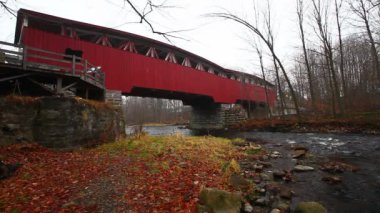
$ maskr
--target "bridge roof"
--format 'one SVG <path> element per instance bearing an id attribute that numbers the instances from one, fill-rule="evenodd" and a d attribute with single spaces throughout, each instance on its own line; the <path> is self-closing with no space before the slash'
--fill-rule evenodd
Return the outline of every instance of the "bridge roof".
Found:
<path id="1" fill-rule="evenodd" d="M 118 36 L 124 38 L 136 40 L 142 43 L 147 43 L 154 46 L 175 51 L 185 56 L 189 56 L 193 59 L 198 60 L 215 68 L 220 72 L 227 74 L 234 74 L 238 76 L 242 76 L 247 77 L 254 79 L 258 81 L 264 82 L 264 80 L 254 75 L 233 70 L 224 68 L 219 65 L 200 56 L 185 50 L 176 46 L 159 41 L 139 35 L 111 28 L 105 27 L 83 22 L 76 21 L 59 17 L 41 13 L 25 9 L 20 9 L 18 12 L 16 27 L 15 39 L 14 42 L 15 44 L 19 43 L 20 39 L 23 20 L 26 17 L 30 18 L 35 19 L 41 22 L 49 22 L 55 24 L 63 25 L 66 27 L 70 27 L 78 29 L 92 31 L 101 34 L 105 34 L 114 36 Z M 270 82 L 265 81 L 268 86 L 273 86 Z"/>
<path id="2" fill-rule="evenodd" d="M 213 62 L 200 56 L 185 50 L 176 46 L 172 45 L 156 40 L 146 37 L 132 33 L 101 26 L 96 25 L 88 23 L 76 21 L 59 17 L 41 13 L 25 9 L 20 9 L 18 12 L 15 39 L 15 43 L 19 42 L 21 32 L 21 28 L 22 22 L 24 17 L 31 17 L 40 19 L 41 21 L 45 21 L 57 23 L 62 24 L 68 27 L 73 27 L 90 30 L 98 32 L 102 34 L 106 34 L 122 36 L 128 38 L 130 38 L 152 44 L 162 47 L 165 47 L 169 49 L 173 49 L 184 54 L 185 55 L 189 55 L 195 58 L 201 59 L 201 60 L 213 65 L 214 66 L 221 69 L 225 69 L 224 68 Z"/>

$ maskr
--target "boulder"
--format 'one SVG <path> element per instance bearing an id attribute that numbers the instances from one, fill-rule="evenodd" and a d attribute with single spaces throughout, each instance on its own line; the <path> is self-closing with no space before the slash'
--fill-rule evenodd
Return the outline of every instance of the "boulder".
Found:
<path id="1" fill-rule="evenodd" d="M 250 203 L 246 202 L 244 205 L 244 207 L 243 211 L 247 213 L 249 213 L 253 212 L 253 207 Z"/>
<path id="2" fill-rule="evenodd" d="M 281 153 L 277 151 L 273 151 L 270 155 L 271 158 L 278 158 L 282 157 Z"/>
<path id="3" fill-rule="evenodd" d="M 316 202 L 301 202 L 297 204 L 295 211 L 295 213 L 327 213 L 327 210 L 320 204 Z"/>
<path id="4" fill-rule="evenodd" d="M 292 193 L 291 189 L 290 189 L 286 187 L 281 187 L 280 192 L 279 194 L 281 198 L 288 199 L 288 200 L 292 198 L 293 193 Z"/>
<path id="5" fill-rule="evenodd" d="M 360 169 L 357 167 L 346 163 L 335 161 L 330 161 L 332 162 L 328 162 L 321 165 L 320 169 L 327 172 L 332 173 L 342 173 L 348 171 L 352 172 L 356 172 Z"/>
<path id="6" fill-rule="evenodd" d="M 277 209 L 273 209 L 270 213 L 281 213 L 281 210 Z"/>
<path id="7" fill-rule="evenodd" d="M 203 211 L 208 210 L 210 210 L 206 212 L 221 213 L 239 213 L 241 208 L 241 200 L 242 196 L 240 192 L 235 192 L 233 193 L 222 190 L 210 188 L 203 188 L 200 194 L 200 205 L 197 209 L 197 212 L 202 213 L 203 213 Z"/>
<path id="8" fill-rule="evenodd" d="M 274 177 L 272 176 L 275 176 L 271 173 L 260 173 L 260 178 L 264 181 L 273 181 Z"/>
<path id="9" fill-rule="evenodd" d="M 307 151 L 302 149 L 298 149 L 300 150 L 293 150 L 291 153 L 292 158 L 299 158 L 304 157 Z"/>

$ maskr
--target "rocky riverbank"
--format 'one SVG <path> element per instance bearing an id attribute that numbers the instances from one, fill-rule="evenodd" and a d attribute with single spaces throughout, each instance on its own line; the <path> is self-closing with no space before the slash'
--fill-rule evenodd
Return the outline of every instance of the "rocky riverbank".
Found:
<path id="1" fill-rule="evenodd" d="M 250 130 L 264 131 L 281 132 L 293 132 L 306 133 L 310 132 L 323 133 L 344 133 L 367 134 L 380 135 L 380 112 L 373 112 L 371 113 L 365 113 L 345 118 L 335 118 L 337 119 L 322 117 L 323 118 L 309 117 L 305 117 L 299 120 L 299 119 L 293 117 L 287 118 L 280 118 L 278 117 L 270 119 L 257 119 L 249 120 L 233 126 L 231 128 L 235 130 L 249 131 Z"/>
<path id="2" fill-rule="evenodd" d="M 376 212 L 380 207 L 377 202 L 380 184 L 378 166 L 380 137 L 375 136 L 316 134 L 270 133 L 244 132 L 229 136 L 241 139 L 226 139 L 207 136 L 189 137 L 178 134 L 170 136 L 147 136 L 142 133 L 122 141 L 101 145 L 100 147 L 67 152 L 59 152 L 31 144 L 23 144 L 0 146 L 0 160 L 7 165 L 21 165 L 13 175 L 0 182 L 0 210 L 6 212 L 34 209 L 40 212 L 46 210 L 92 212 L 123 212 L 127 211 L 160 212 L 218 212 L 224 210 L 231 212 L 308 212 L 312 210 L 316 212 Z"/>

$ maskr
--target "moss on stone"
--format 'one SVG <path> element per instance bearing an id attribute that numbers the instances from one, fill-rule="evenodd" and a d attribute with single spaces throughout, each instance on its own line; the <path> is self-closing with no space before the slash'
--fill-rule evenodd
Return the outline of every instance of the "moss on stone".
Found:
<path id="1" fill-rule="evenodd" d="M 295 211 L 295 213 L 327 213 L 327 210 L 320 204 L 316 202 L 301 202 L 297 204 Z"/>
<path id="2" fill-rule="evenodd" d="M 214 213 L 236 213 L 240 212 L 241 204 L 241 193 L 236 193 L 238 192 L 232 193 L 217 189 L 207 188 L 205 188 L 201 191 L 200 196 L 200 203 L 210 210 Z"/>

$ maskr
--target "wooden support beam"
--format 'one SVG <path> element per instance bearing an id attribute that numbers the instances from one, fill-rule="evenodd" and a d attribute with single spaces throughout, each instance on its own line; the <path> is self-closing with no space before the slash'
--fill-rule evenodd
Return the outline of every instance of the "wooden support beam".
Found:
<path id="1" fill-rule="evenodd" d="M 56 93 L 55 92 L 55 91 L 39 82 L 35 81 L 34 79 L 28 78 L 28 80 L 34 84 L 39 86 L 46 91 L 51 93 L 52 94 Z"/>
<path id="2" fill-rule="evenodd" d="M 32 73 L 24 73 L 26 74 L 22 74 L 10 77 L 2 78 L 1 77 L 0 82 L 4 82 L 5 81 L 16 79 L 28 76 L 33 75 Z"/>
<path id="3" fill-rule="evenodd" d="M 187 67 L 191 67 L 191 63 L 189 59 L 186 57 L 185 57 L 182 63 L 182 65 Z"/>
<path id="4" fill-rule="evenodd" d="M 58 93 L 58 94 L 63 92 L 62 89 L 62 83 L 63 79 L 61 78 L 57 78 L 57 82 L 56 93 Z"/>
<path id="5" fill-rule="evenodd" d="M 70 88 L 76 85 L 78 82 L 75 82 L 66 86 L 61 89 L 62 92 L 65 91 Z"/>
<path id="6" fill-rule="evenodd" d="M 154 47 L 150 47 L 147 52 L 146 55 L 146 56 L 154 58 L 158 58 L 158 55 L 155 48 Z"/>

